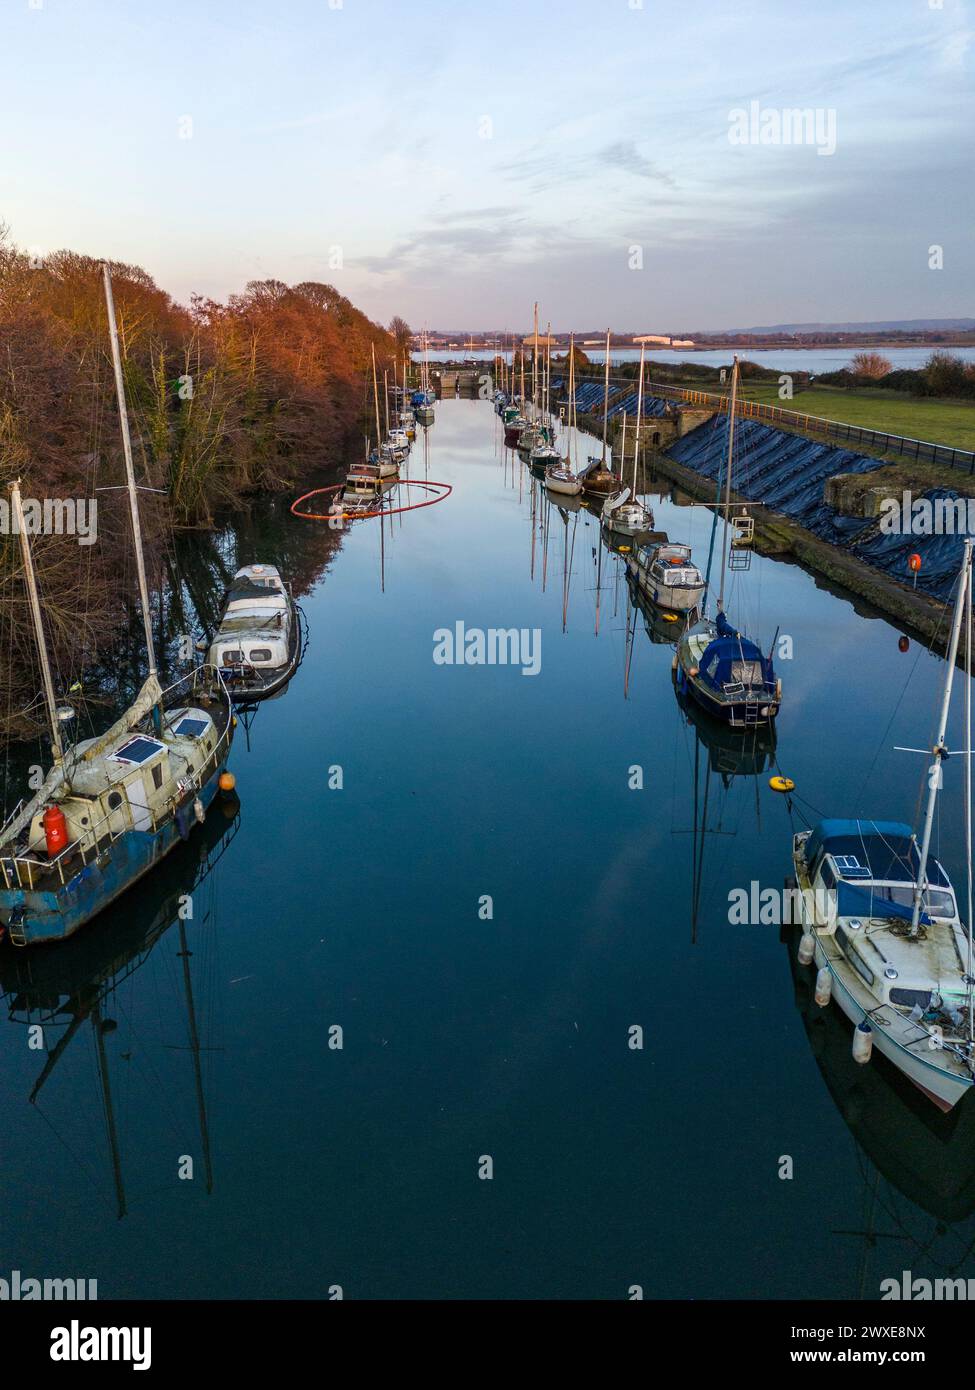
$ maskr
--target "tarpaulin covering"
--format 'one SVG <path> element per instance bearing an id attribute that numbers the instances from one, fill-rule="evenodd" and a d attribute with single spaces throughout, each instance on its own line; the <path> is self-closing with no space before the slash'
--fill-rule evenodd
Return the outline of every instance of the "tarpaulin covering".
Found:
<path id="1" fill-rule="evenodd" d="M 736 422 L 732 488 L 740 497 L 760 503 L 791 518 L 820 538 L 849 550 L 869 564 L 905 582 L 914 582 L 906 560 L 915 552 L 922 558 L 916 586 L 936 599 L 949 599 L 961 563 L 963 536 L 957 533 L 936 535 L 887 533 L 876 518 L 846 517 L 824 502 L 825 480 L 836 475 L 866 473 L 884 467 L 884 462 L 747 419 Z M 727 453 L 728 418 L 720 414 L 672 444 L 667 452 L 674 460 L 716 481 L 722 477 Z M 934 489 L 915 495 L 915 499 L 954 500 L 958 495 L 947 489 Z"/>

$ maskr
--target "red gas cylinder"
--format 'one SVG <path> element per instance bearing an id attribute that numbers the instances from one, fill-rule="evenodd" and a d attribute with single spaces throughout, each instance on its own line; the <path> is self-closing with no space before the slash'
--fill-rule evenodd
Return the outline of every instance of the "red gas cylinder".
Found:
<path id="1" fill-rule="evenodd" d="M 53 858 L 66 848 L 69 842 L 67 826 L 64 814 L 58 806 L 52 805 L 47 807 L 42 818 L 46 841 L 46 847 L 48 855 Z"/>

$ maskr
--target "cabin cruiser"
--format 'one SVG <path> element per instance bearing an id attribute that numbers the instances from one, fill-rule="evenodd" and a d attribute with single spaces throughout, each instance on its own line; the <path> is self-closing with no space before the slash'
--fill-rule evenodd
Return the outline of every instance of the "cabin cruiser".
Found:
<path id="1" fill-rule="evenodd" d="M 628 561 L 628 568 L 648 598 L 659 607 L 672 612 L 688 613 L 699 608 L 703 599 L 705 588 L 704 578 L 691 560 L 691 547 L 684 545 L 667 542 L 640 546 Z"/>
<path id="2" fill-rule="evenodd" d="M 296 606 L 276 567 L 268 564 L 251 564 L 238 570 L 226 594 L 222 619 L 210 646 L 208 660 L 220 673 L 233 699 L 238 702 L 264 699 L 275 693 L 289 680 L 297 665 L 300 652 L 300 622 Z"/>

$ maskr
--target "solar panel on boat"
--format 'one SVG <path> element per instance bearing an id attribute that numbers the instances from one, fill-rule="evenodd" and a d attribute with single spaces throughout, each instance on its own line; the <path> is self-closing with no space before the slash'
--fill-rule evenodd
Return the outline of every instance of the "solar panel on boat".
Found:
<path id="1" fill-rule="evenodd" d="M 112 755 L 116 760 L 136 764 L 142 764 L 164 748 L 163 744 L 153 739 L 141 736 L 137 736 L 123 745 Z"/>
<path id="2" fill-rule="evenodd" d="M 208 726 L 208 721 L 202 719 L 190 717 L 183 717 L 173 731 L 177 736 L 198 737 L 204 733 Z"/>

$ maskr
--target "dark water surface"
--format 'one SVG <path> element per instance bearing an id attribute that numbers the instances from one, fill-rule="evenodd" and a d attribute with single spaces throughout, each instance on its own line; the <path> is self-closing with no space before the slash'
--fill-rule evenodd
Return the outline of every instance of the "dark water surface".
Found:
<path id="1" fill-rule="evenodd" d="M 792 829 L 815 812 L 914 818 L 922 759 L 893 748 L 928 743 L 941 664 L 915 643 L 902 655 L 896 631 L 794 566 L 760 558 L 734 582 L 729 608 L 770 643 L 777 627 L 793 641 L 775 752 L 691 721 L 675 701 L 668 642 L 653 642 L 592 517 L 553 510 L 503 450 L 489 404 L 447 401 L 409 470 L 454 485 L 444 504 L 339 533 L 272 508 L 222 537 L 228 562 L 272 559 L 296 582 L 311 632 L 307 657 L 291 688 L 238 733 L 231 757 L 241 804 L 214 811 L 202 833 L 69 947 L 34 953 L 30 1018 L 9 951 L 3 953 L 0 1274 L 96 1277 L 103 1297 L 323 1297 L 337 1284 L 347 1297 L 626 1297 L 634 1284 L 648 1297 L 877 1297 L 882 1277 L 974 1275 L 975 1139 L 967 1112 L 947 1125 L 879 1066 L 854 1069 L 842 1023 L 809 1003 L 778 927 L 729 925 L 729 890 L 784 883 Z M 541 668 L 435 665 L 434 632 L 456 624 L 541 629 Z M 961 890 L 960 758 L 949 764 L 937 846 Z M 705 557 L 711 514 L 672 502 L 666 490 L 654 502 L 659 524 Z M 776 761 L 803 797 L 791 808 L 767 786 Z M 187 992 L 177 907 L 188 892 L 191 1002 Z M 34 1050 L 27 1027 L 69 996 Z M 47 1061 L 51 1069 L 33 1105 L 29 1096 Z M 632 766 L 643 768 L 644 789 L 630 790 Z M 493 1158 L 493 1180 L 478 1178 L 484 1155 Z"/>

